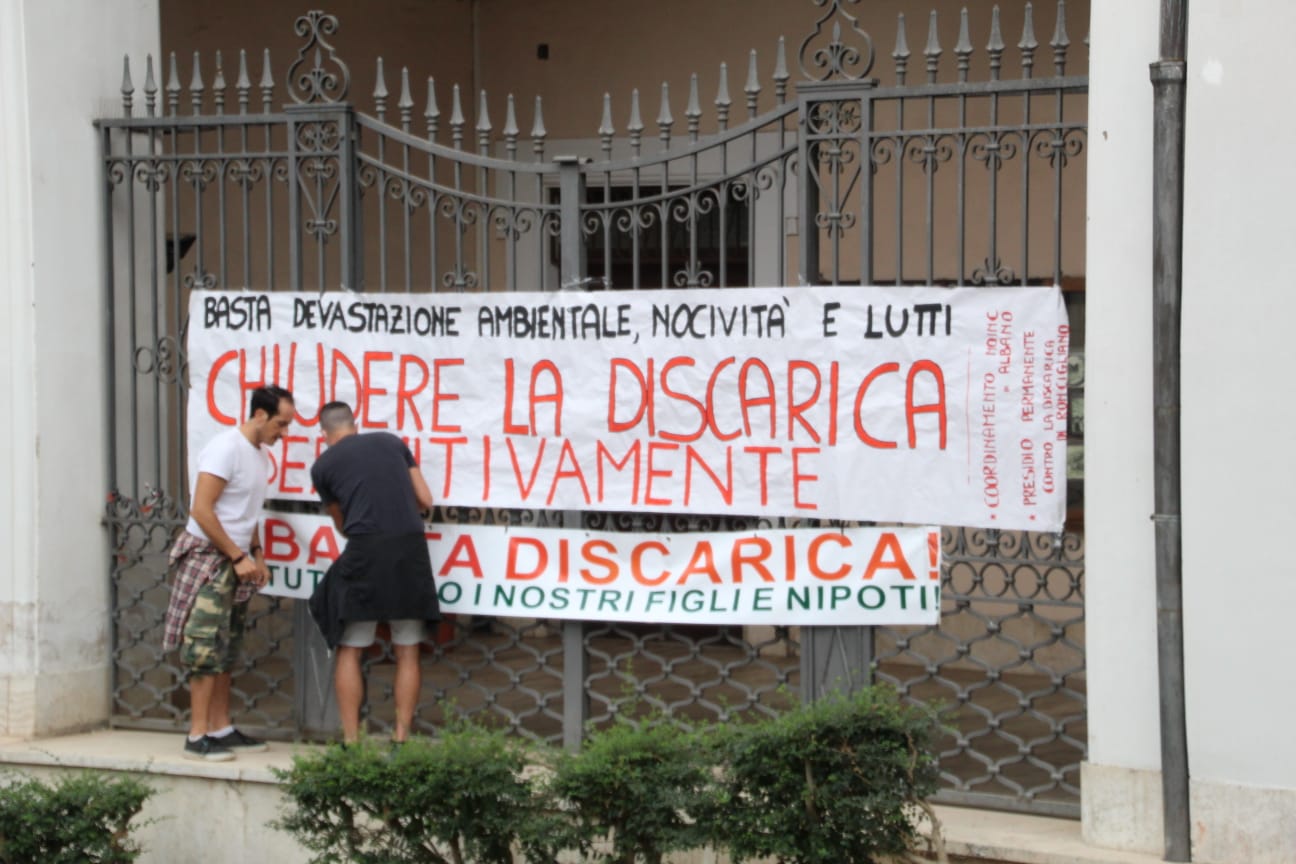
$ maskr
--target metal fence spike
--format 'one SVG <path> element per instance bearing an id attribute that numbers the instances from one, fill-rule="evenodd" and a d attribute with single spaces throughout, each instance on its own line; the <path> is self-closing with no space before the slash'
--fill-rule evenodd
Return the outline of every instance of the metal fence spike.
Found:
<path id="1" fill-rule="evenodd" d="M 464 126 L 465 120 L 462 109 L 459 85 L 455 84 L 452 89 L 452 113 L 450 121 L 452 126 Z"/>
<path id="2" fill-rule="evenodd" d="M 434 138 L 438 128 L 439 112 L 435 90 L 435 80 L 430 75 L 427 79 L 427 99 L 424 114 L 429 138 Z"/>
<path id="3" fill-rule="evenodd" d="M 259 84 L 259 88 L 261 92 L 263 107 L 263 111 L 269 112 L 273 93 L 274 82 L 271 70 L 271 65 L 270 50 L 267 48 L 263 50 L 263 64 L 262 75 Z"/>
<path id="4" fill-rule="evenodd" d="M 376 69 L 376 80 L 373 95 L 377 115 L 379 120 L 383 119 L 385 112 L 387 100 L 389 93 L 385 83 L 384 62 L 381 56 L 377 58 Z"/>
<path id="5" fill-rule="evenodd" d="M 503 134 L 506 139 L 516 139 L 519 134 L 519 129 L 516 118 L 514 95 L 509 93 L 506 100 L 506 119 Z"/>
<path id="6" fill-rule="evenodd" d="M 895 64 L 896 79 L 898 84 L 903 85 L 906 79 L 908 60 L 911 54 L 907 41 L 905 17 L 904 13 L 898 13 L 896 45 L 892 54 Z"/>
<path id="7" fill-rule="evenodd" d="M 129 55 L 123 55 L 123 76 L 121 86 L 122 99 L 124 115 L 128 117 L 132 115 L 132 108 L 134 88 L 131 76 L 130 69 Z"/>
<path id="8" fill-rule="evenodd" d="M 662 142 L 664 151 L 670 148 L 671 129 L 674 121 L 669 104 L 669 86 L 667 82 L 662 82 L 661 107 L 656 122 L 659 128 L 659 137 Z"/>
<path id="9" fill-rule="evenodd" d="M 465 124 L 465 119 L 462 108 L 459 85 L 455 84 L 452 89 L 452 111 L 450 121 L 452 137 L 452 142 L 456 149 L 460 147 L 463 137 L 463 128 Z"/>
<path id="10" fill-rule="evenodd" d="M 1070 43 L 1066 23 L 1066 0 L 1058 0 L 1055 30 L 1050 44 L 1053 49 L 1055 72 L 1059 77 L 1064 74 L 1067 53 Z"/>
<path id="11" fill-rule="evenodd" d="M 991 30 L 987 48 L 989 60 L 989 67 L 990 79 L 995 81 L 1000 80 L 1000 72 L 1002 65 L 1002 58 L 1005 48 L 1001 30 L 999 6 L 995 5 L 992 10 Z"/>
<path id="12" fill-rule="evenodd" d="M 602 105 L 602 115 L 600 125 L 597 131 L 600 137 L 609 138 L 614 134 L 614 128 L 612 119 L 610 94 L 605 92 L 603 96 Z"/>
<path id="13" fill-rule="evenodd" d="M 1025 14 L 1023 26 L 1023 34 L 1018 46 L 1022 53 L 1023 78 L 1030 78 L 1034 60 L 1034 53 L 1039 44 L 1035 35 L 1033 16 L 1033 5 L 1029 1 L 1025 7 Z"/>
<path id="14" fill-rule="evenodd" d="M 193 54 L 193 64 L 191 80 L 189 86 L 190 96 L 194 114 L 200 114 L 204 90 L 204 84 L 201 73 L 200 52 L 196 51 Z"/>
<path id="15" fill-rule="evenodd" d="M 535 102 L 533 127 L 531 133 L 536 161 L 543 161 L 544 151 L 544 142 L 547 134 L 543 120 L 542 97 L 537 94 Z"/>
<path id="16" fill-rule="evenodd" d="M 661 90 L 661 101 L 660 110 L 656 122 L 659 127 L 664 127 L 669 135 L 669 129 L 674 121 L 669 104 L 669 86 L 668 82 L 663 82 Z"/>
<path id="17" fill-rule="evenodd" d="M 487 155 L 489 147 L 490 135 L 493 127 L 489 117 L 487 91 L 483 89 L 480 90 L 479 103 L 477 114 L 477 121 L 475 125 L 479 152 L 483 155 Z"/>
<path id="18" fill-rule="evenodd" d="M 773 77 L 775 85 L 776 102 L 781 105 L 785 103 L 790 76 L 786 56 L 786 44 L 785 37 L 780 36 L 777 43 L 775 69 Z"/>
<path id="19" fill-rule="evenodd" d="M 487 134 L 491 132 L 493 127 L 489 116 L 487 91 L 483 88 L 480 92 L 479 103 L 475 128 L 479 134 Z"/>
<path id="20" fill-rule="evenodd" d="M 146 75 L 144 89 L 147 115 L 151 117 L 155 116 L 156 100 L 158 89 L 154 73 L 154 63 L 152 54 L 146 54 Z"/>
<path id="21" fill-rule="evenodd" d="M 960 27 L 959 34 L 954 51 L 956 55 L 960 81 L 966 81 L 970 64 L 970 58 L 973 51 L 973 46 L 971 42 L 969 28 L 969 15 L 967 7 L 963 7 L 960 14 Z"/>
<path id="22" fill-rule="evenodd" d="M 181 86 L 179 81 L 178 68 L 176 54 L 173 50 L 169 55 L 168 80 L 166 86 L 169 101 L 173 102 L 178 101 L 178 96 L 181 90 Z"/>
<path id="23" fill-rule="evenodd" d="M 749 115 L 755 117 L 758 99 L 761 89 L 758 73 L 756 49 L 751 49 L 749 56 L 749 63 L 747 79 L 744 87 Z"/>
<path id="24" fill-rule="evenodd" d="M 182 88 L 179 81 L 177 57 L 174 51 L 169 53 L 168 81 L 166 85 L 168 110 L 171 115 L 175 115 L 178 110 L 179 96 Z"/>
<path id="25" fill-rule="evenodd" d="M 548 135 L 543 120 L 542 96 L 536 95 L 533 125 L 531 132 L 531 138 L 542 139 Z"/>
<path id="26" fill-rule="evenodd" d="M 641 117 L 639 92 L 638 88 L 632 89 L 630 118 L 627 128 L 629 132 L 642 132 L 645 128 Z"/>
<path id="27" fill-rule="evenodd" d="M 905 62 L 911 55 L 907 40 L 905 21 L 905 16 L 903 12 L 898 14 L 896 43 L 895 48 L 892 53 L 892 57 L 896 60 L 898 64 Z"/>
<path id="28" fill-rule="evenodd" d="M 630 117 L 627 129 L 629 133 L 633 154 L 637 159 L 640 154 L 642 132 L 644 131 L 644 125 L 641 118 L 639 89 L 633 88 L 631 96 L 631 104 Z"/>
<path id="29" fill-rule="evenodd" d="M 215 51 L 215 72 L 213 80 L 213 92 L 216 109 L 216 114 L 222 114 L 225 100 L 225 92 L 227 85 L 224 75 L 223 68 L 223 59 L 221 50 Z"/>
<path id="30" fill-rule="evenodd" d="M 401 113 L 402 118 L 402 122 L 408 123 L 414 104 L 411 93 L 409 77 L 408 67 L 402 67 L 401 74 L 401 89 L 397 106 Z"/>
<path id="31" fill-rule="evenodd" d="M 728 116 L 732 102 L 729 91 L 727 67 L 726 62 L 721 62 L 720 67 L 717 94 L 715 101 L 719 129 L 723 131 L 727 128 Z"/>
<path id="32" fill-rule="evenodd" d="M 506 97 L 506 119 L 503 131 L 508 160 L 516 160 L 517 144 L 519 130 L 516 120 L 515 102 L 513 94 L 509 93 Z"/>
<path id="33" fill-rule="evenodd" d="M 605 160 L 610 159 L 613 138 L 615 131 L 612 122 L 611 103 L 610 94 L 605 92 L 603 96 L 603 105 L 601 122 L 598 131 Z"/>
<path id="34" fill-rule="evenodd" d="M 235 86 L 238 101 L 240 108 L 240 114 L 246 114 L 250 98 L 251 83 L 247 63 L 246 50 L 239 50 L 239 70 Z"/>
<path id="35" fill-rule="evenodd" d="M 924 51 L 929 82 L 935 82 L 939 67 L 939 61 L 942 51 L 939 41 L 938 24 L 938 12 L 933 9 L 930 14 L 927 41 Z"/>
<path id="36" fill-rule="evenodd" d="M 698 89 L 698 74 L 692 73 L 690 80 L 689 94 L 685 114 L 691 140 L 697 140 L 702 113 L 700 105 Z"/>

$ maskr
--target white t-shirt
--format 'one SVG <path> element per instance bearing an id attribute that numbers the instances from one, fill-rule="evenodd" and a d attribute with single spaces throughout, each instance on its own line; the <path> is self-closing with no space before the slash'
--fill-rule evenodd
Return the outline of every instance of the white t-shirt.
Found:
<path id="1" fill-rule="evenodd" d="M 228 481 L 215 503 L 214 512 L 230 539 L 242 549 L 247 550 L 264 502 L 270 470 L 268 455 L 259 447 L 254 445 L 235 427 L 219 434 L 210 440 L 197 459 L 196 468 L 197 473 L 208 473 Z M 191 515 L 185 529 L 195 536 L 210 540 Z M 196 489 L 198 477 L 196 473 L 191 479 L 191 488 Z"/>

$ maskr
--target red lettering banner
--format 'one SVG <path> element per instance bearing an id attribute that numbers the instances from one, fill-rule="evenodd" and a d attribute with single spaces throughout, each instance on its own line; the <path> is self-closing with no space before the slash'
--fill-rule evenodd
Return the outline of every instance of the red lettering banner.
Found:
<path id="1" fill-rule="evenodd" d="M 672 534 L 593 532 L 579 530 L 436 524 L 427 533 L 438 594 L 445 612 L 541 618 L 721 625 L 931 625 L 938 621 L 941 604 L 939 527 L 812 529 Z M 308 598 L 343 545 L 330 519 L 311 515 L 267 513 L 261 527 L 271 579 L 265 594 Z"/>
<path id="2" fill-rule="evenodd" d="M 242 421 L 251 389 L 271 382 L 295 391 L 297 422 L 274 448 L 270 498 L 312 500 L 309 467 L 323 447 L 316 422 L 321 404 L 338 398 L 352 405 L 362 431 L 387 430 L 406 438 L 440 503 L 458 506 L 785 516 L 1047 530 L 1061 529 L 1065 508 L 1068 322 L 1057 288 L 807 287 L 800 288 L 568 293 L 377 295 L 193 291 L 191 296 L 188 353 L 191 387 L 188 411 L 191 455 L 220 429 Z"/>

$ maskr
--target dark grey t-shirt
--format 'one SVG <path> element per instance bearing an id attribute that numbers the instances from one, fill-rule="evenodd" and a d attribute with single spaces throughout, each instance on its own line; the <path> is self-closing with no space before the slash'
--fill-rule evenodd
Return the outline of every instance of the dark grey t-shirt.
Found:
<path id="1" fill-rule="evenodd" d="M 425 530 L 408 471 L 417 464 L 408 448 L 397 436 L 384 432 L 349 435 L 327 449 L 314 464 L 311 470 L 312 481 L 324 504 L 338 502 L 344 517 L 343 532 L 348 535 L 421 533 Z"/>

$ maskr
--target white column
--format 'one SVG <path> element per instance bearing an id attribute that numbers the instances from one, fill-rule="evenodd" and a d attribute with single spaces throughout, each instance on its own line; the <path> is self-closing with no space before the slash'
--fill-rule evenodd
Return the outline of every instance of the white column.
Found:
<path id="1" fill-rule="evenodd" d="M 1085 480 L 1086 586 L 1086 652 L 1088 672 L 1089 753 L 1082 777 L 1083 831 L 1088 841 L 1098 845 L 1161 852 L 1162 838 L 1156 626 L 1153 509 L 1152 268 L 1152 93 L 1148 67 L 1158 54 L 1158 3 L 1093 0 L 1091 11 L 1088 184 Z"/>
<path id="2" fill-rule="evenodd" d="M 158 0 L 19 0 L 0 4 L 0 268 L 6 329 L 0 348 L 0 506 L 0 735 L 44 734 L 103 722 L 108 714 L 111 637 L 108 580 L 110 551 L 102 519 L 106 488 L 104 354 L 105 309 L 102 242 L 103 179 L 94 117 L 119 114 L 122 54 L 141 63 L 146 52 L 158 53 Z"/>
<path id="3" fill-rule="evenodd" d="M 1291 275 L 1296 222 L 1291 193 L 1296 189 L 1296 115 L 1274 91 L 1287 76 L 1284 62 L 1296 24 L 1296 7 L 1288 0 L 1258 0 L 1242 8 L 1229 0 L 1192 0 L 1189 13 L 1185 178 L 1183 343 L 1183 472 L 1185 660 L 1195 861 L 1296 862 L 1296 740 L 1291 731 L 1296 709 L 1292 615 L 1296 600 L 1290 539 L 1296 519 L 1296 451 L 1292 445 L 1296 404 L 1288 378 L 1296 364 L 1296 293 Z"/>

